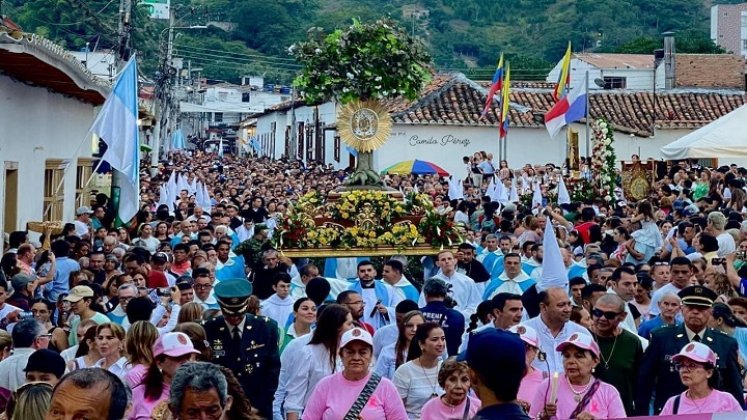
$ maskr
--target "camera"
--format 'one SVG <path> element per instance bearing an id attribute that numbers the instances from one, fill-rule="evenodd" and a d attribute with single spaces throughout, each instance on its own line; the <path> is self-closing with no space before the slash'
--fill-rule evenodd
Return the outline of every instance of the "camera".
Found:
<path id="1" fill-rule="evenodd" d="M 156 292 L 158 296 L 162 296 L 166 297 L 171 296 L 171 292 L 170 288 L 167 287 L 157 288 Z"/>
<path id="2" fill-rule="evenodd" d="M 747 260 L 747 251 L 737 251 L 736 254 L 736 258 L 740 260 Z"/>

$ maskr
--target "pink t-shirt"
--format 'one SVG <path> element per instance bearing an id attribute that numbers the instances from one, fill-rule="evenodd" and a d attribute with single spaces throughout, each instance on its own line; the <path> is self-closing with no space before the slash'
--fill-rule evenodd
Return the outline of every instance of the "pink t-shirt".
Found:
<path id="1" fill-rule="evenodd" d="M 695 402 L 686 395 L 687 391 L 680 394 L 680 401 L 677 414 L 717 413 L 743 412 L 738 401 L 731 394 L 717 390 L 713 390 L 708 396 Z M 676 395 L 668 399 L 662 410 L 661 415 L 673 415 L 674 402 Z"/>
<path id="2" fill-rule="evenodd" d="M 148 368 L 145 365 L 139 364 L 134 366 L 125 374 L 124 379 L 126 384 L 132 389 L 136 387 L 141 384 L 145 377 Z"/>
<path id="3" fill-rule="evenodd" d="M 164 384 L 160 398 L 156 400 L 145 399 L 145 386 L 141 385 L 132 389 L 132 409 L 129 414 L 128 420 L 141 420 L 150 419 L 154 409 L 160 402 L 169 398 L 170 388 L 170 384 Z"/>
<path id="4" fill-rule="evenodd" d="M 370 375 L 358 381 L 350 381 L 344 378 L 342 372 L 339 372 L 324 378 L 319 381 L 310 396 L 302 416 L 302 420 L 338 420 L 344 418 L 367 382 Z M 382 378 L 376 389 L 359 416 L 365 419 L 409 420 L 401 399 L 393 383 L 386 378 Z"/>
<path id="5" fill-rule="evenodd" d="M 468 399 L 470 402 L 469 412 L 467 418 L 472 418 L 479 409 L 481 405 L 481 401 L 476 398 L 468 396 L 460 405 L 453 407 L 449 407 L 443 402 L 441 398 L 432 398 L 423 406 L 420 419 L 423 420 L 462 420 L 464 417 L 464 413 Z"/>
<path id="6" fill-rule="evenodd" d="M 596 392 L 582 412 L 587 412 L 598 419 L 619 418 L 625 418 L 627 416 L 618 391 L 612 385 L 602 382 Z M 575 409 L 578 403 L 574 398 L 575 394 L 573 393 L 566 380 L 564 374 L 560 374 L 558 381 L 557 398 L 557 419 L 568 419 Z M 547 378 L 540 384 L 532 401 L 529 413 L 530 417 L 535 418 L 539 413 L 543 411 L 546 401 L 550 398 L 550 378 Z M 580 387 L 573 387 L 578 391 Z"/>
<path id="7" fill-rule="evenodd" d="M 532 371 L 522 379 L 518 393 L 517 399 L 528 403 L 532 402 L 536 394 L 539 387 L 543 380 L 543 372 L 532 367 Z"/>

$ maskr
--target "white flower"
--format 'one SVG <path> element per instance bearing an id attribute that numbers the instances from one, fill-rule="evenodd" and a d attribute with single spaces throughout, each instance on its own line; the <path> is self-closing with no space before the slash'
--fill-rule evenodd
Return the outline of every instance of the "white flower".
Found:
<path id="1" fill-rule="evenodd" d="M 316 50 L 315 48 L 315 53 L 318 54 L 319 54 L 323 51 L 319 48 L 317 48 Z"/>
<path id="2" fill-rule="evenodd" d="M 611 144 L 611 140 L 609 139 L 605 139 L 604 142 L 605 145 L 608 146 Z"/>
<path id="3" fill-rule="evenodd" d="M 609 202 L 612 201 L 612 197 L 610 195 L 606 195 L 604 198 L 604 200 Z"/>
<path id="4" fill-rule="evenodd" d="M 354 79 L 354 75 L 352 73 L 348 72 L 346 74 L 347 78 L 352 79 Z"/>
<path id="5" fill-rule="evenodd" d="M 608 127 L 608 124 L 606 122 L 602 122 L 598 125 L 602 128 L 603 128 L 603 129 Z"/>
<path id="6" fill-rule="evenodd" d="M 605 133 L 605 135 L 609 133 L 609 130 L 606 128 L 604 128 L 601 130 L 604 135 Z"/>

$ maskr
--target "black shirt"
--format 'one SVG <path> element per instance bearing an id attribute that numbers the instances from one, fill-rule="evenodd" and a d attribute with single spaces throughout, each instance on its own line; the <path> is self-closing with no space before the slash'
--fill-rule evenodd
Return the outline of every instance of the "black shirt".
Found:
<path id="1" fill-rule="evenodd" d="M 503 404 L 491 405 L 480 409 L 472 420 L 530 420 L 530 418 L 517 403 L 505 403 Z"/>

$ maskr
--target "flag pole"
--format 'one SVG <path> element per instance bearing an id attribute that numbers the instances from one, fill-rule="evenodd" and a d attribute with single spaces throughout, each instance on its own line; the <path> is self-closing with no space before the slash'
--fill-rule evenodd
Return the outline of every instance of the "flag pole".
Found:
<path id="1" fill-rule="evenodd" d="M 585 75 L 585 93 L 586 91 L 585 100 L 585 113 L 586 131 L 585 135 L 586 149 L 586 154 L 587 160 L 591 157 L 590 138 L 590 120 L 589 97 L 589 72 L 590 71 L 586 70 Z"/>

